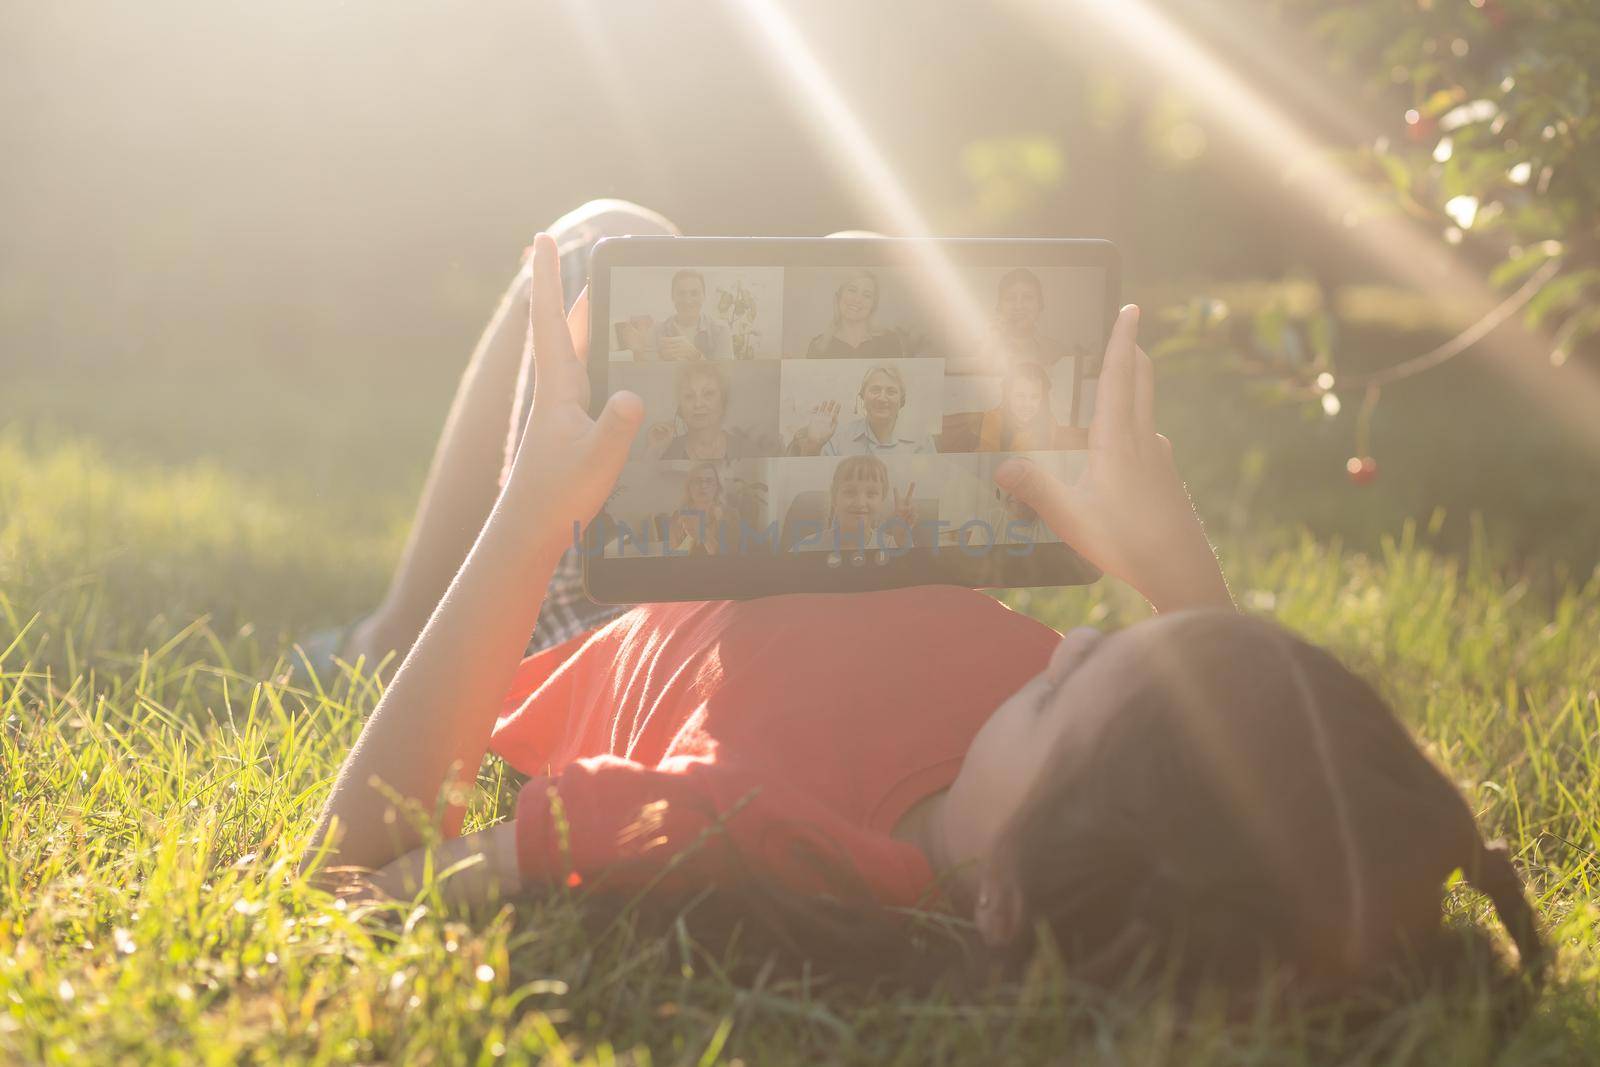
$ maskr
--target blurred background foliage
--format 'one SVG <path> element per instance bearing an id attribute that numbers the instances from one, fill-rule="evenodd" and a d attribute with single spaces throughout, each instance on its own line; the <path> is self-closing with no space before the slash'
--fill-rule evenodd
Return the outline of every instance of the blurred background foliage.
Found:
<path id="1" fill-rule="evenodd" d="M 858 186 L 848 143 L 830 138 L 763 41 L 746 5 L 488 1 L 464 7 L 412 0 L 246 5 L 171 0 L 156 6 L 6 5 L 0 18 L 0 430 L 19 449 L 81 442 L 129 464 L 200 464 L 267 493 L 311 499 L 396 546 L 465 357 L 523 247 L 541 224 L 591 197 L 624 196 L 663 210 L 691 233 L 805 235 L 885 224 Z M 1230 537 L 1291 538 L 1299 527 L 1364 548 L 1413 519 L 1446 550 L 1465 545 L 1476 523 L 1500 550 L 1559 580 L 1600 562 L 1596 455 L 1525 391 L 1511 390 L 1476 350 L 1383 385 L 1381 406 L 1346 386 L 1443 345 L 1483 315 L 1481 299 L 1383 269 L 1360 239 L 1379 220 L 1318 199 L 1240 116 L 1205 105 L 1186 67 L 1110 33 L 1080 3 L 828 2 L 789 5 L 789 15 L 936 233 L 1105 236 L 1123 248 L 1126 298 L 1146 305 L 1163 368 L 1162 417 L 1205 517 Z M 1502 297 L 1557 263 L 1510 325 L 1546 346 L 1525 373 L 1556 390 L 1595 370 L 1597 263 L 1595 57 L 1600 14 L 1588 0 L 1168 0 L 1149 5 L 1377 198 L 1371 214 L 1401 216 Z M 1378 458 L 1382 475 L 1356 485 L 1344 464 L 1360 454 Z"/>

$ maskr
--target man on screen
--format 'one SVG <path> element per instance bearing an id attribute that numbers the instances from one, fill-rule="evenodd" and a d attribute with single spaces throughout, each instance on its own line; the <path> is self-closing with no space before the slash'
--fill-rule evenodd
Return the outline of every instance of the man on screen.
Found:
<path id="1" fill-rule="evenodd" d="M 618 347 L 633 351 L 637 360 L 697 361 L 734 359 L 732 336 L 727 326 L 705 314 L 706 282 L 703 274 L 697 270 L 683 269 L 673 274 L 670 286 L 674 314 L 657 325 L 649 316 L 635 316 L 618 325 Z"/>
<path id="2" fill-rule="evenodd" d="M 840 427 L 838 421 L 841 406 L 835 401 L 827 401 L 814 406 L 807 424 L 796 433 L 787 450 L 788 455 L 820 455 L 835 456 L 933 453 L 935 449 L 930 435 L 902 426 L 900 419 L 908 397 L 903 377 L 896 367 L 885 364 L 872 367 L 864 377 L 857 395 L 858 416 Z"/>

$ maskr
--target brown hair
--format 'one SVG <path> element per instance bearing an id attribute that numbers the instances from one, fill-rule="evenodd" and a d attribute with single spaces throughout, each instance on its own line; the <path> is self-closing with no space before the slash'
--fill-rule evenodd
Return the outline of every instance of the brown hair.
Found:
<path id="1" fill-rule="evenodd" d="M 1211 983 L 1244 1003 L 1271 978 L 1286 977 L 1303 1000 L 1387 984 L 1401 992 L 1507 975 L 1472 935 L 1451 937 L 1441 925 L 1442 885 L 1454 869 L 1488 897 L 1517 944 L 1524 973 L 1536 990 L 1549 957 L 1518 876 L 1501 846 L 1485 844 L 1460 794 L 1423 755 L 1376 691 L 1331 656 L 1271 624 L 1225 611 L 1184 613 L 1150 627 L 1143 668 L 1089 750 L 1063 750 L 998 846 L 991 869 L 1022 910 L 1015 939 L 985 957 L 955 919 L 883 909 L 838 856 L 811 857 L 833 884 L 828 897 L 800 894 L 750 869 L 724 886 L 627 902 L 649 926 L 670 932 L 682 920 L 709 951 L 736 944 L 740 965 L 754 974 L 775 962 L 786 970 L 827 973 L 848 984 L 882 982 L 927 989 L 948 980 L 969 988 L 994 969 L 1017 973 L 1046 935 L 1076 980 L 1112 987 L 1150 973 L 1177 978 L 1180 993 Z M 601 915 L 617 917 L 601 894 Z"/>
<path id="2" fill-rule="evenodd" d="M 833 471 L 828 498 L 828 523 L 831 527 L 835 519 L 834 506 L 838 492 L 845 482 L 855 480 L 880 482 L 884 487 L 886 496 L 891 490 L 891 483 L 887 465 L 879 457 L 872 455 L 855 455 L 842 458 Z"/>
<path id="3" fill-rule="evenodd" d="M 1042 306 L 1044 299 L 1044 293 L 1042 284 L 1036 273 L 1026 268 L 1019 267 L 1009 271 L 1000 278 L 997 287 L 997 305 L 1007 291 L 1019 285 L 1025 285 L 1033 289 Z"/>
<path id="4" fill-rule="evenodd" d="M 1032 448 L 1049 448 L 1052 444 L 1051 434 L 1055 425 L 1050 403 L 1052 383 L 1047 370 L 1039 363 L 1029 361 L 1008 366 L 1002 380 L 1001 400 L 997 410 L 1001 412 L 1001 431 L 998 449 L 1009 451 L 1016 447 L 1015 440 L 1020 433 L 1031 431 L 1042 435 L 1042 439 L 1031 443 Z M 1022 379 L 1032 380 L 1040 389 L 1040 407 L 1032 421 L 1025 424 L 1017 421 L 1011 407 L 1013 389 L 1017 381 Z"/>
<path id="5" fill-rule="evenodd" d="M 703 294 L 707 288 L 703 273 L 697 270 L 685 268 L 677 271 L 673 274 L 669 283 L 669 291 L 675 291 L 680 280 L 692 278 L 700 282 Z"/>
<path id="6" fill-rule="evenodd" d="M 674 395 L 675 411 L 681 408 L 683 392 L 694 382 L 700 379 L 712 380 L 717 386 L 725 413 L 730 400 L 730 386 L 725 374 L 717 365 L 707 362 L 686 362 L 679 368 L 674 380 Z"/>
<path id="7" fill-rule="evenodd" d="M 1142 669 L 1089 751 L 1067 752 L 1035 790 L 997 848 L 987 891 L 1013 894 L 1021 931 L 1045 927 L 1078 973 L 1112 975 L 1155 959 L 1184 977 L 1248 985 L 1272 970 L 1289 974 L 1302 989 L 1336 992 L 1440 948 L 1443 882 L 1457 869 L 1490 899 L 1518 945 L 1525 969 L 1537 975 L 1546 955 L 1530 908 L 1504 850 L 1485 845 L 1461 796 L 1424 755 L 1373 688 L 1323 651 L 1266 622 L 1227 612 L 1197 612 L 1164 621 L 1151 635 Z"/>

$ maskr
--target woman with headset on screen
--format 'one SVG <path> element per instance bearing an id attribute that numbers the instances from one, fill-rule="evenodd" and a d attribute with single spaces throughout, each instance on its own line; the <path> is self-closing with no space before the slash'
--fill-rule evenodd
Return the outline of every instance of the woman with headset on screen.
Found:
<path id="1" fill-rule="evenodd" d="M 652 425 L 648 433 L 647 452 L 652 460 L 727 460 L 749 458 L 759 455 L 759 449 L 741 429 L 724 427 L 730 395 L 729 385 L 724 374 L 717 366 L 707 363 L 688 363 L 678 372 L 675 388 L 677 402 L 675 423 L 662 422 Z"/>
<path id="2" fill-rule="evenodd" d="M 879 284 L 875 274 L 865 270 L 856 270 L 835 291 L 833 318 L 827 329 L 812 339 L 805 354 L 810 358 L 884 358 L 910 355 L 902 336 L 894 330 L 878 326 L 874 320 L 879 303 Z"/>
<path id="3" fill-rule="evenodd" d="M 856 402 L 857 415 L 841 429 L 837 423 L 841 407 L 837 401 L 823 401 L 814 406 L 807 423 L 794 435 L 786 454 L 839 456 L 905 454 L 930 454 L 935 451 L 931 435 L 901 428 L 899 420 L 909 398 L 902 374 L 891 365 L 877 365 L 868 370 L 858 390 Z"/>

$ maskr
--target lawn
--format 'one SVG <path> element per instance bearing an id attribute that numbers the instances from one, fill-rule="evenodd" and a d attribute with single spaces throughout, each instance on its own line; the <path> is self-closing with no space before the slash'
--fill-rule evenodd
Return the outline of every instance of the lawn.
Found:
<path id="1" fill-rule="evenodd" d="M 1592 545 L 1592 527 L 1551 532 L 1569 551 L 1555 562 L 1507 545 L 1500 515 L 1475 523 L 1458 509 L 1433 523 L 1374 505 L 1358 533 L 1244 518 L 1229 443 L 1193 460 L 1220 471 L 1200 494 L 1241 603 L 1332 647 L 1381 686 L 1477 810 L 1485 832 L 1510 842 L 1559 954 L 1551 987 L 1523 1025 L 1497 1036 L 1492 1008 L 1469 994 L 1415 1001 L 1352 1033 L 1335 1014 L 1281 1013 L 1225 1020 L 1206 1006 L 1185 1015 L 1160 997 L 1108 997 L 1080 987 L 1046 956 L 1024 982 L 965 996 L 858 995 L 821 979 L 732 981 L 715 956 L 622 926 L 588 938 L 570 896 L 535 902 L 474 922 L 444 914 L 426 896 L 382 916 L 361 915 L 299 881 L 293 867 L 330 778 L 379 692 L 356 672 L 294 688 L 286 680 L 292 635 L 355 614 L 378 595 L 392 563 L 453 368 L 443 368 L 379 419 L 358 405 L 305 403 L 298 415 L 271 396 L 232 409 L 186 399 L 161 412 L 111 385 L 68 392 L 45 376 L 10 383 L 0 450 L 0 1062 L 353 1062 L 952 1063 L 1099 1058 L 1132 1063 L 1571 1063 L 1600 1061 L 1600 694 L 1600 577 L 1571 562 Z M 1105 583 L 1091 589 L 1015 594 L 1016 605 L 1056 625 L 1130 622 L 1143 611 L 1127 590 Z M 501 817 L 512 794 L 503 766 L 486 762 L 474 822 Z M 1451 921 L 1495 930 L 1483 899 L 1457 886 L 1447 892 Z M 1350 511 L 1370 503 L 1335 475 L 1325 485 Z M 1566 480 L 1547 492 L 1561 502 L 1584 495 Z M 1342 445 L 1329 438 L 1320 449 L 1330 471 Z M 22 418 L 48 398 L 55 418 Z M 1521 486 L 1510 463 L 1494 477 Z"/>

